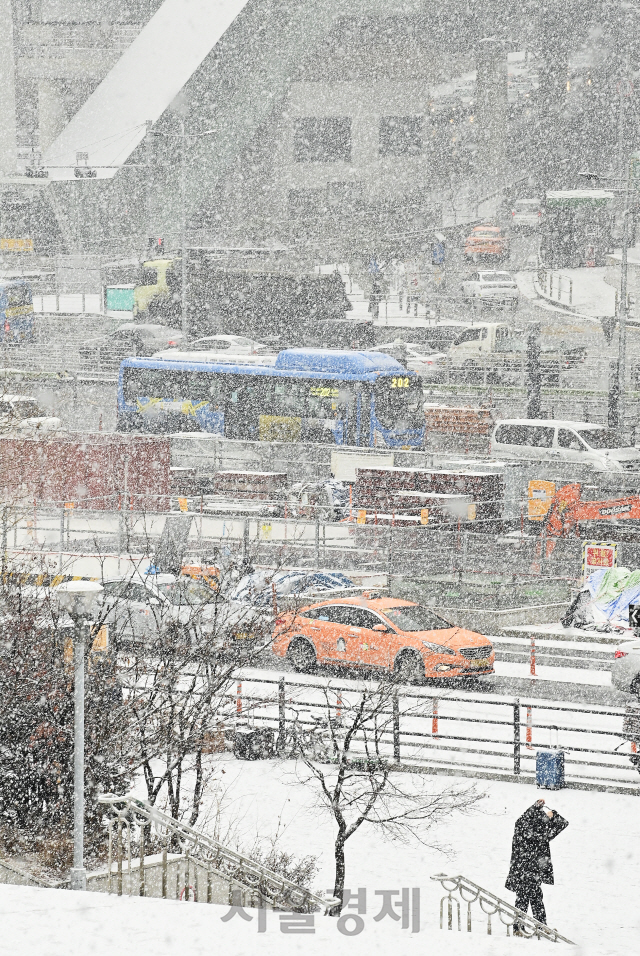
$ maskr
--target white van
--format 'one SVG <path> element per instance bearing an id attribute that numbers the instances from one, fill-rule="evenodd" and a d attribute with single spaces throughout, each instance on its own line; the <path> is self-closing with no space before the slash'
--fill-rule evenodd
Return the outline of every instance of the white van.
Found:
<path id="1" fill-rule="evenodd" d="M 616 432 L 594 423 L 540 419 L 511 419 L 498 422 L 493 431 L 490 447 L 490 456 L 504 460 L 515 459 L 569 462 L 590 466 L 596 471 L 640 471 L 640 449 L 634 446 L 621 447 L 619 438 Z"/>

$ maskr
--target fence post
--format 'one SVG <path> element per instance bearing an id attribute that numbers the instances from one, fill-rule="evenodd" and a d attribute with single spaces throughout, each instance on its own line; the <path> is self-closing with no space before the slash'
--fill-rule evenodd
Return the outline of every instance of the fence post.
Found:
<path id="1" fill-rule="evenodd" d="M 320 567 L 320 519 L 318 514 L 316 512 L 315 521 L 315 565 L 317 571 Z"/>
<path id="2" fill-rule="evenodd" d="M 526 709 L 526 741 L 527 749 L 532 749 L 532 708 L 529 704 Z"/>
<path id="3" fill-rule="evenodd" d="M 117 895 L 122 897 L 123 883 L 123 864 L 122 841 L 122 820 L 120 816 L 118 816 L 117 829 Z"/>
<path id="4" fill-rule="evenodd" d="M 520 735 L 520 701 L 516 697 L 513 707 L 513 742 L 514 750 L 513 755 L 514 771 L 514 775 L 520 775 L 520 770 L 521 755 L 520 748 L 521 744 Z"/>
<path id="5" fill-rule="evenodd" d="M 145 871 L 144 867 L 145 857 L 145 824 L 143 823 L 140 827 L 140 844 L 139 867 L 139 895 L 144 898 L 145 895 Z"/>
<path id="6" fill-rule="evenodd" d="M 168 883 L 168 869 L 167 850 L 167 846 L 165 845 L 162 851 L 162 898 L 165 899 L 167 898 Z"/>
<path id="7" fill-rule="evenodd" d="M 536 668 L 535 645 L 535 638 L 532 633 L 530 640 L 530 675 L 536 677 Z"/>
<path id="8" fill-rule="evenodd" d="M 237 684 L 236 699 L 236 712 L 239 717 L 242 713 L 242 684 L 239 680 Z"/>
<path id="9" fill-rule="evenodd" d="M 400 717 L 398 693 L 395 691 L 392 699 L 393 713 L 393 745 L 394 761 L 399 764 L 400 760 Z"/>
<path id="10" fill-rule="evenodd" d="M 437 738 L 438 736 L 438 699 L 433 697 L 432 702 L 432 735 Z"/>
<path id="11" fill-rule="evenodd" d="M 65 509 L 63 505 L 61 510 L 60 519 L 60 528 L 59 551 L 58 572 L 62 573 L 63 561 L 64 538 L 65 524 Z"/>
<path id="12" fill-rule="evenodd" d="M 280 753 L 284 751 L 286 738 L 286 724 L 285 701 L 285 678 L 280 678 L 278 682 L 278 726 L 279 728 L 277 744 L 277 751 Z"/>

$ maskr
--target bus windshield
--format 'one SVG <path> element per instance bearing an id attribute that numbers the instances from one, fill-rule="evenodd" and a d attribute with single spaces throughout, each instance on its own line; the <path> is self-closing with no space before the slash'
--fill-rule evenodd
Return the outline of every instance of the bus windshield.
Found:
<path id="1" fill-rule="evenodd" d="M 424 397 L 420 381 L 416 376 L 393 376 L 380 380 L 375 387 L 375 415 L 382 426 L 389 429 L 393 428 L 402 431 L 424 426 L 424 414 L 423 409 Z"/>

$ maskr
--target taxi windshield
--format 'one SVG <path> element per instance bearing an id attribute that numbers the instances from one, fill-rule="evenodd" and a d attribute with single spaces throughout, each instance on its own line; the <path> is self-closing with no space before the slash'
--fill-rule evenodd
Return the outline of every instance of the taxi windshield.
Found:
<path id="1" fill-rule="evenodd" d="M 446 629 L 451 628 L 451 624 L 442 618 L 429 608 L 419 605 L 410 605 L 384 609 L 383 613 L 389 620 L 401 630 L 412 632 Z"/>

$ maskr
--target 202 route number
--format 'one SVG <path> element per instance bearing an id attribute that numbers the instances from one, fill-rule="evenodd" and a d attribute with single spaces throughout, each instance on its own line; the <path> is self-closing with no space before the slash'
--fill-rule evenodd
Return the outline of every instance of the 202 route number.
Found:
<path id="1" fill-rule="evenodd" d="M 404 378 L 400 377 L 399 378 L 393 377 L 391 383 L 391 388 L 410 388 L 410 379 L 407 377 Z"/>

